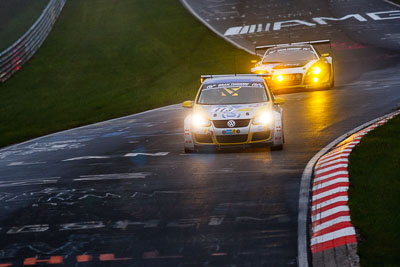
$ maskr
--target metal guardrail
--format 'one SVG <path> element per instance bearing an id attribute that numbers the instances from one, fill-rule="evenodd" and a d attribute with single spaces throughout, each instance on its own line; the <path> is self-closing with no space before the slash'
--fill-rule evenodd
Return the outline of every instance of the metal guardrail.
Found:
<path id="1" fill-rule="evenodd" d="M 67 0 L 51 0 L 35 23 L 31 26 L 29 30 L 12 45 L 4 51 L 0 53 L 0 81 L 4 82 L 8 79 L 26 63 L 35 53 L 40 47 L 50 32 L 54 24 L 62 10 Z"/>

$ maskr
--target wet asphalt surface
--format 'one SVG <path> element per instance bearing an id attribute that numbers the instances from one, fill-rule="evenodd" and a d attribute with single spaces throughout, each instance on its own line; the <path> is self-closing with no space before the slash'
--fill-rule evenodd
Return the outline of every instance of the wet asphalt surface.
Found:
<path id="1" fill-rule="evenodd" d="M 177 105 L 49 136 L 0 150 L 0 266 L 19 266 L 33 262 L 45 266 L 62 262 L 68 266 L 297 266 L 297 227 L 299 186 L 302 172 L 309 159 L 332 140 L 359 125 L 398 108 L 400 104 L 400 19 L 373 20 L 365 13 L 400 9 L 379 0 L 359 1 L 288 1 L 190 0 L 189 4 L 217 30 L 223 34 L 229 27 L 270 23 L 295 19 L 312 22 L 315 17 L 342 17 L 349 14 L 360 14 L 368 20 L 363 22 L 355 20 L 331 21 L 326 25 L 284 27 L 280 30 L 230 36 L 232 40 L 249 49 L 258 44 L 331 38 L 334 46 L 320 48 L 333 55 L 336 74 L 336 87 L 330 90 L 291 92 L 279 92 L 286 100 L 284 107 L 285 146 L 283 152 L 260 149 L 183 155 L 183 120 L 188 111 Z"/>

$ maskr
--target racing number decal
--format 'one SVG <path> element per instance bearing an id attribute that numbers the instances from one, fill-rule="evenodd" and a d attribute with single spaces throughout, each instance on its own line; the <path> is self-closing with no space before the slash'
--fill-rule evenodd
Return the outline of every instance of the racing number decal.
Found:
<path id="1" fill-rule="evenodd" d="M 213 112 L 218 113 L 222 113 L 233 112 L 235 109 L 232 107 L 216 107 L 218 108 L 215 108 L 214 107 Z"/>

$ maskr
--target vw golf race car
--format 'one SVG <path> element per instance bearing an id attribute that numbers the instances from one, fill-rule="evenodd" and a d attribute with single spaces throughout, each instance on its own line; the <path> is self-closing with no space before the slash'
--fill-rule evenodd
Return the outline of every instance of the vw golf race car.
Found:
<path id="1" fill-rule="evenodd" d="M 182 106 L 188 108 L 192 108 L 192 112 L 184 119 L 184 148 L 186 153 L 194 152 L 203 147 L 214 147 L 218 148 L 227 147 L 267 146 L 268 145 L 277 150 L 283 148 L 284 139 L 282 117 L 282 109 L 280 105 L 284 103 L 284 99 L 280 98 L 274 96 L 268 87 L 262 75 L 242 74 L 244 75 L 214 75 L 202 76 L 202 84 L 194 101 L 185 101 Z"/>
<path id="2" fill-rule="evenodd" d="M 334 85 L 334 72 L 332 58 L 328 53 L 322 55 L 315 49 L 313 45 L 324 44 L 330 44 L 330 40 L 313 41 L 296 43 L 258 46 L 255 50 L 267 50 L 260 61 L 256 63 L 254 68 L 251 69 L 252 73 L 267 75 L 267 81 L 268 85 L 272 90 L 284 88 L 332 88 Z"/>

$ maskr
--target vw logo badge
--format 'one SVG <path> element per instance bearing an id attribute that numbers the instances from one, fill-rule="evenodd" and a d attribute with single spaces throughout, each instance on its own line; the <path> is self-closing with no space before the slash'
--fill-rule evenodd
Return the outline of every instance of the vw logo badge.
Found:
<path id="1" fill-rule="evenodd" d="M 227 122 L 227 126 L 231 128 L 235 127 L 236 124 L 234 120 L 230 120 Z"/>

